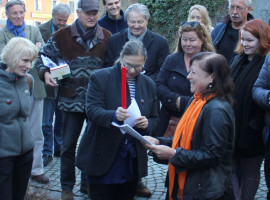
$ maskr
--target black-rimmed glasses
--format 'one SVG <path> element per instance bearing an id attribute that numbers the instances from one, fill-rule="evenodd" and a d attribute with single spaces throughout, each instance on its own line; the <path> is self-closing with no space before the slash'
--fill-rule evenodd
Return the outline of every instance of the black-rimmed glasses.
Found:
<path id="1" fill-rule="evenodd" d="M 127 70 L 129 71 L 133 68 L 136 72 L 140 72 L 144 66 L 145 65 L 132 65 L 128 63 L 125 63 L 122 59 L 122 63 Z"/>

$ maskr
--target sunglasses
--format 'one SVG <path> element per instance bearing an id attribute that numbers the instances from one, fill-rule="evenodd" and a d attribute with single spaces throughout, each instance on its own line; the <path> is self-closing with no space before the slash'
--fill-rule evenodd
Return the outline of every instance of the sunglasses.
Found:
<path id="1" fill-rule="evenodd" d="M 186 27 L 190 26 L 192 28 L 197 28 L 195 27 L 200 26 L 200 22 L 194 21 L 190 22 L 182 22 L 181 25 L 182 27 Z"/>

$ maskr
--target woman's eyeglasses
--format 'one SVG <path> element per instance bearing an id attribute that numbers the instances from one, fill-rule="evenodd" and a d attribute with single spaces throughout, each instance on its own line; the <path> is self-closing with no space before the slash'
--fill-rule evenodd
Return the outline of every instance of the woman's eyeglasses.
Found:
<path id="1" fill-rule="evenodd" d="M 133 67 L 136 72 L 140 72 L 144 66 L 145 65 L 133 65 L 126 63 L 122 60 L 122 63 L 125 68 L 129 71 L 130 71 Z"/>
<path id="2" fill-rule="evenodd" d="M 192 28 L 197 28 L 195 27 L 200 26 L 200 22 L 194 21 L 190 22 L 182 22 L 181 25 L 182 27 L 186 27 L 190 26 Z"/>

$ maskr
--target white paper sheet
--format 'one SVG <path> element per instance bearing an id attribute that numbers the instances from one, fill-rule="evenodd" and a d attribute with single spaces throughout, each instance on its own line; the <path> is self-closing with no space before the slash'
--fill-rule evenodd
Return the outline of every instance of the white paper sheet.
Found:
<path id="1" fill-rule="evenodd" d="M 57 65 L 49 58 L 43 55 L 41 55 L 42 60 L 44 65 L 50 68 L 57 67 Z"/>
<path id="2" fill-rule="evenodd" d="M 112 125 L 116 127 L 120 128 L 121 132 L 123 130 L 125 132 L 129 134 L 140 141 L 146 144 L 155 145 L 144 138 L 143 137 L 143 136 L 127 124 L 121 125 L 118 124 L 114 122 L 112 122 Z"/>
<path id="3" fill-rule="evenodd" d="M 130 106 L 127 108 L 128 112 L 130 116 L 130 117 L 127 118 L 124 122 L 124 124 L 128 124 L 130 127 L 134 127 L 134 123 L 136 122 L 137 118 L 141 116 L 141 113 L 137 103 L 135 99 L 133 98 L 132 98 Z"/>

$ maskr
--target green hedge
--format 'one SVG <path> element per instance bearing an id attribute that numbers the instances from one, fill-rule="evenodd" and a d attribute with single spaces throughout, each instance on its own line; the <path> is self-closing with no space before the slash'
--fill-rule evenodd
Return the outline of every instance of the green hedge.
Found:
<path id="1" fill-rule="evenodd" d="M 177 36 L 178 34 L 177 32 L 181 23 L 182 22 L 187 20 L 188 12 L 192 5 L 197 4 L 204 5 L 208 10 L 210 17 L 216 15 L 217 10 L 228 0 L 138 0 L 138 3 L 141 3 L 147 6 L 150 12 L 151 16 L 148 27 L 152 30 L 162 35 L 167 38 L 170 46 L 171 51 L 174 50 Z"/>

